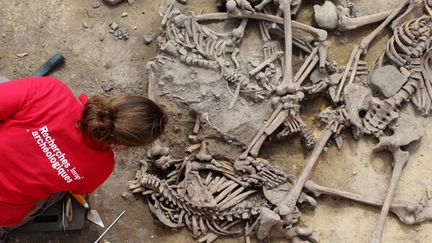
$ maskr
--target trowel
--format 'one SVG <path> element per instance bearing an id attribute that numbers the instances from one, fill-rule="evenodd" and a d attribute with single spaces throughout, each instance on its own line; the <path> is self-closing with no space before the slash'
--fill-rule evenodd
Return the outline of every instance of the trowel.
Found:
<path id="1" fill-rule="evenodd" d="M 101 218 L 98 213 L 95 209 L 90 209 L 87 214 L 87 220 L 89 220 L 91 222 L 95 223 L 97 225 L 102 226 L 100 227 L 104 228 L 104 225 Z"/>
<path id="2" fill-rule="evenodd" d="M 90 206 L 82 195 L 75 194 L 71 192 L 69 192 L 74 199 L 84 207 L 84 208 L 89 209 L 87 213 L 87 220 L 89 220 L 91 222 L 104 228 L 104 225 L 101 218 L 98 213 L 95 209 L 90 209 Z"/>

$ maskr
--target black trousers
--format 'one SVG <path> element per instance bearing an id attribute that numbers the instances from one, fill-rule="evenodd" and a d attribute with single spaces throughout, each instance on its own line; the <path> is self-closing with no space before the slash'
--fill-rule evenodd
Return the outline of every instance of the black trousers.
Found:
<path id="1" fill-rule="evenodd" d="M 7 234 L 23 225 L 27 223 L 36 217 L 40 215 L 51 206 L 63 198 L 68 193 L 64 192 L 62 193 L 58 193 L 51 196 L 45 200 L 38 202 L 36 208 L 30 212 L 28 214 L 23 220 L 22 223 L 16 226 L 12 226 L 0 227 L 0 243 L 3 243 L 6 238 Z"/>

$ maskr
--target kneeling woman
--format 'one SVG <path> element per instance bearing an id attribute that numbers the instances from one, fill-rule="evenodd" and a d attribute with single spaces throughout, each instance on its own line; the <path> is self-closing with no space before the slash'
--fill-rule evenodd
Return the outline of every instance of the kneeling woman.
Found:
<path id="1" fill-rule="evenodd" d="M 155 103 L 144 97 L 132 95 L 123 95 L 115 97 L 94 96 L 89 98 L 81 94 L 77 100 L 70 89 L 61 81 L 47 77 L 35 77 L 0 83 L 0 243 L 2 237 L 8 230 L 24 223 L 36 213 L 58 198 L 54 196 L 69 191 L 79 194 L 88 194 L 92 192 L 106 180 L 113 170 L 115 160 L 111 145 L 139 146 L 149 144 L 161 135 L 167 121 L 164 111 Z"/>

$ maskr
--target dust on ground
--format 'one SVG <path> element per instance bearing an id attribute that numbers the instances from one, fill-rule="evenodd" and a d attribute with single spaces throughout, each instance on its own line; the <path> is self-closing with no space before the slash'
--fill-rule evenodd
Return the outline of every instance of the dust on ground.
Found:
<path id="1" fill-rule="evenodd" d="M 92 9 L 91 0 L 80 1 L 68 0 L 54 0 L 36 1 L 17 0 L 0 2 L 0 73 L 12 79 L 29 76 L 41 64 L 58 50 L 66 55 L 66 64 L 52 75 L 88 94 L 107 94 L 132 93 L 145 95 L 147 91 L 147 77 L 146 64 L 156 53 L 155 43 L 147 46 L 143 44 L 143 33 L 150 31 L 158 33 L 160 19 L 158 8 L 162 1 L 137 1 L 130 7 L 126 2 L 111 8 L 103 4 L 98 8 Z M 91 197 L 92 206 L 98 210 L 105 224 L 109 224 L 122 210 L 127 210 L 125 215 L 104 238 L 110 242 L 192 242 L 191 234 L 185 230 L 175 231 L 162 226 L 150 213 L 143 198 L 127 194 L 126 182 L 133 178 L 140 158 L 144 156 L 145 149 L 116 150 L 116 167 L 112 175 Z M 312 179 L 321 184 L 378 198 L 383 198 L 390 179 L 391 169 L 391 156 L 386 153 L 372 154 L 371 149 L 376 140 L 370 139 L 354 141 L 350 134 L 345 132 L 343 148 L 339 151 L 333 147 L 321 157 L 321 161 L 314 170 Z M 348 201 L 319 197 L 316 211 L 303 211 L 302 223 L 313 224 L 321 242 L 367 242 L 378 218 L 379 210 Z M 421 141 L 413 146 L 413 153 L 404 171 L 394 200 L 416 202 L 424 195 L 427 185 L 432 185 L 432 165 L 429 152 L 432 148 L 432 123 L 422 120 L 426 128 L 426 134 Z M 292 174 L 299 174 L 307 157 L 298 139 L 294 138 L 286 141 L 266 143 L 260 156 L 270 159 Z M 167 102 L 163 106 L 169 111 L 170 122 L 162 141 L 173 148 L 175 155 L 182 156 L 187 134 L 191 131 L 195 119 L 193 115 L 180 106 Z M 72 232 L 11 234 L 9 242 L 93 242 L 104 230 L 88 223 L 82 231 Z M 416 226 L 403 225 L 393 216 L 389 216 L 383 238 L 384 243 L 432 242 L 432 224 L 426 223 Z M 334 44 L 328 55 L 342 64 L 346 63 L 353 45 L 359 42 L 371 30 L 371 26 L 348 32 L 332 34 L 328 39 Z M 352 1 L 360 8 L 369 13 L 396 6 L 401 1 L 383 0 Z M 215 134 L 209 146 L 212 153 L 224 154 L 228 158 L 235 158 L 240 152 L 239 148 L 225 145 Z M 306 104 L 304 114 L 306 122 L 314 127 L 313 116 L 326 106 L 324 100 L 318 99 Z M 185 9 L 208 12 L 216 11 L 213 0 L 190 0 Z M 382 50 L 390 33 L 385 31 L 372 46 L 366 59 L 370 65 Z M 129 41 L 117 40 L 108 32 L 110 21 L 115 21 L 129 32 Z M 312 11 L 307 7 L 300 12 L 299 19 L 306 23 L 312 23 Z M 244 238 L 226 238 L 218 242 L 243 242 Z M 16 57 L 20 53 L 29 53 L 25 58 Z M 121 17 L 123 12 L 128 12 L 128 17 Z"/>

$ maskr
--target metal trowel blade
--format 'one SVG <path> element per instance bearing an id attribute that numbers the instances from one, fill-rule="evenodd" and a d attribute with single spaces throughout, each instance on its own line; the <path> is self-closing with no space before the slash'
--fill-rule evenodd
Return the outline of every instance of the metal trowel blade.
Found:
<path id="1" fill-rule="evenodd" d="M 97 211 L 93 209 L 89 209 L 91 210 L 87 213 L 87 220 L 89 220 L 89 221 L 94 223 L 104 228 L 104 225 L 101 218 L 100 217 Z"/>

